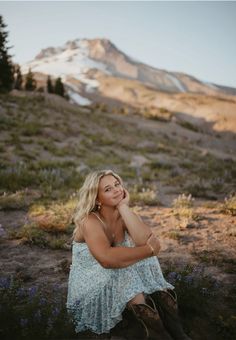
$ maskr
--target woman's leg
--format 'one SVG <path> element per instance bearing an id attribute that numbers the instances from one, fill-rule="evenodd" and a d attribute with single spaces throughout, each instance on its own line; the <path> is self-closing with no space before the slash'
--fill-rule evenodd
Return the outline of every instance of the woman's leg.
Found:
<path id="1" fill-rule="evenodd" d="M 129 305 L 137 304 L 141 304 L 146 303 L 146 301 L 143 293 L 140 293 L 138 294 L 127 303 L 128 308 L 131 306 Z"/>

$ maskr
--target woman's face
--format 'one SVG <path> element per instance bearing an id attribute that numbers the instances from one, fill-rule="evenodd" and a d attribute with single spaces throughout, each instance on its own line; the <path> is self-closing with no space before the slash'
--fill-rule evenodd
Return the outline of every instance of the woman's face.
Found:
<path id="1" fill-rule="evenodd" d="M 117 179 L 112 175 L 105 175 L 105 176 L 101 178 L 99 184 L 97 200 L 102 205 L 112 206 L 116 206 L 123 198 L 124 192 L 123 188 L 118 179 Z"/>

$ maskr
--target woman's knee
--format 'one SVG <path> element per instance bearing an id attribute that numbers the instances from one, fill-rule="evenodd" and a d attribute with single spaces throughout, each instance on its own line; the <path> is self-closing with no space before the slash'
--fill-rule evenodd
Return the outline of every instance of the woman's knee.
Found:
<path id="1" fill-rule="evenodd" d="M 134 297 L 128 302 L 128 306 L 132 304 L 141 304 L 146 302 L 145 299 L 145 297 L 143 293 L 140 293 L 138 294 Z"/>

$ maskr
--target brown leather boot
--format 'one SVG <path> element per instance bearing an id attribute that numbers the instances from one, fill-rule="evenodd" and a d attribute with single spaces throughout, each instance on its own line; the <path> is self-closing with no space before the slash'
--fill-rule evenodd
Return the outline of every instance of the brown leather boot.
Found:
<path id="1" fill-rule="evenodd" d="M 145 339 L 156 340 L 173 340 L 169 333 L 166 330 L 159 315 L 158 311 L 156 308 L 154 301 L 150 301 L 153 305 L 153 307 L 145 303 L 141 304 L 134 304 L 130 305 L 130 308 L 133 312 L 136 318 L 142 323 L 144 328 L 146 332 L 146 336 Z"/>
<path id="2" fill-rule="evenodd" d="M 186 335 L 183 329 L 179 316 L 178 312 L 177 297 L 176 293 L 172 290 L 168 289 L 167 291 L 157 291 L 149 295 L 155 302 L 157 307 L 161 318 L 166 328 L 173 338 L 175 340 L 191 340 L 191 338 Z"/>

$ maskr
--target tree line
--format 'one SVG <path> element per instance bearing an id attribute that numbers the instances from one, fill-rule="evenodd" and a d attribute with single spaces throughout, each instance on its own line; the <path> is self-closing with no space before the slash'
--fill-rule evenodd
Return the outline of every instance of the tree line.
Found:
<path id="1" fill-rule="evenodd" d="M 12 57 L 9 53 L 9 49 L 13 47 L 8 47 L 8 31 L 6 31 L 7 26 L 4 22 L 3 18 L 0 14 L 0 93 L 7 93 L 14 89 L 20 90 L 31 91 L 37 91 L 44 92 L 45 88 L 37 86 L 37 82 L 31 69 L 29 67 L 28 73 L 23 77 L 20 66 L 17 64 L 13 64 Z M 56 78 L 53 82 L 50 76 L 47 77 L 46 91 L 49 93 L 54 93 L 63 97 L 67 97 L 65 93 L 65 89 L 61 77 Z"/>

